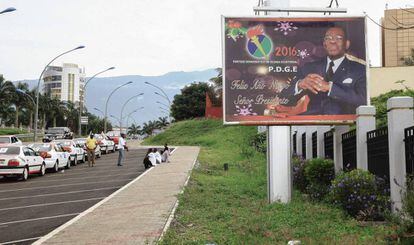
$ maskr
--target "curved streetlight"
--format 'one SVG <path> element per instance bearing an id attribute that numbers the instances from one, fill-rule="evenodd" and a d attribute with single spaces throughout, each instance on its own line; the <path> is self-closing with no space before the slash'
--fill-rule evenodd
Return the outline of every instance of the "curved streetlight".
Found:
<path id="1" fill-rule="evenodd" d="M 104 133 L 106 133 L 107 129 L 107 109 L 109 100 L 113 94 L 114 92 L 123 87 L 132 83 L 134 82 L 130 81 L 117 87 L 111 92 L 107 100 L 106 101 L 104 117 Z"/>
<path id="2" fill-rule="evenodd" d="M 162 107 L 159 107 L 159 109 L 161 109 L 166 112 L 168 113 L 170 112 L 166 109 Z"/>
<path id="3" fill-rule="evenodd" d="M 160 104 L 168 108 L 169 108 L 169 106 L 159 101 L 156 101 L 156 103 Z"/>
<path id="4" fill-rule="evenodd" d="M 146 84 L 152 86 L 156 88 L 162 92 L 164 96 L 162 97 L 165 97 L 168 101 L 171 106 L 171 102 L 168 96 L 163 89 L 158 86 L 153 84 L 149 82 L 143 82 Z M 155 93 L 157 93 L 156 91 Z"/>
<path id="5" fill-rule="evenodd" d="M 17 9 L 13 7 L 8 7 L 10 8 L 7 8 L 4 10 L 0 12 L 0 14 L 2 14 L 15 11 Z"/>
<path id="6" fill-rule="evenodd" d="M 171 103 L 169 99 L 169 98 L 164 95 L 157 92 L 153 92 L 157 95 L 158 95 L 167 100 L 170 105 L 171 105 Z"/>
<path id="7" fill-rule="evenodd" d="M 86 81 L 83 87 L 83 100 L 87 99 L 86 98 L 86 87 L 89 82 L 98 75 L 103 73 L 107 71 L 115 69 L 115 67 L 111 67 L 109 68 L 108 68 L 95 74 Z M 79 127 L 78 132 L 79 136 L 81 135 L 82 131 L 81 119 L 82 115 L 83 107 L 82 100 L 80 100 L 79 105 L 80 110 L 79 111 Z"/>
<path id="8" fill-rule="evenodd" d="M 29 97 L 32 102 L 35 107 L 36 105 L 36 104 L 32 96 L 28 94 L 23 90 L 19 89 L 16 89 L 16 92 L 20 94 L 22 94 L 28 97 Z"/>
<path id="9" fill-rule="evenodd" d="M 126 126 L 128 127 L 129 123 L 129 119 L 132 114 L 142 109 L 144 109 L 144 107 L 141 107 L 131 112 L 126 116 L 127 120 L 127 122 Z M 135 122 L 135 119 L 134 120 Z"/>
<path id="10" fill-rule="evenodd" d="M 109 116 L 117 120 L 119 124 L 120 122 L 121 124 L 121 120 L 117 117 L 113 115 L 111 115 Z"/>
<path id="11" fill-rule="evenodd" d="M 95 110 L 103 114 L 101 115 L 104 116 L 104 112 L 101 110 L 95 107 L 96 108 L 92 108 Z"/>
<path id="12" fill-rule="evenodd" d="M 123 105 L 121 111 L 121 116 L 120 131 L 122 134 L 122 126 L 123 112 L 125 107 L 128 102 L 135 98 L 143 95 L 145 93 L 141 93 L 139 94 L 138 94 L 129 98 Z"/>
<path id="13" fill-rule="evenodd" d="M 57 56 L 50 61 L 44 68 L 42 72 L 39 77 L 36 92 L 36 104 L 34 128 L 34 142 L 36 142 L 37 138 L 37 128 L 38 116 L 39 102 L 40 84 L 42 77 L 44 73 L 51 63 L 57 59 L 58 58 L 68 53 L 72 52 L 76 50 L 85 48 L 86 47 L 82 45 L 75 48 L 62 53 Z"/>

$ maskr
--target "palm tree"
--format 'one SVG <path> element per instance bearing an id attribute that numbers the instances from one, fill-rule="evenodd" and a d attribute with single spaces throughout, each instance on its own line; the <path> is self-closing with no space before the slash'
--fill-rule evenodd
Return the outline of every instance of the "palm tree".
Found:
<path id="1" fill-rule="evenodd" d="M 223 86 L 222 75 L 222 68 L 217 68 L 216 70 L 218 73 L 219 74 L 215 77 L 209 79 L 209 81 L 213 83 L 214 85 L 213 89 L 214 91 L 214 96 L 210 96 L 212 100 L 213 103 L 216 104 L 221 105 L 222 101 Z"/>
<path id="2" fill-rule="evenodd" d="M 24 91 L 25 93 L 29 91 L 27 83 L 23 83 L 19 82 L 16 86 L 12 85 L 15 91 L 12 96 L 12 102 L 15 106 L 15 121 L 14 123 L 16 127 L 19 127 L 19 113 L 20 107 L 26 107 L 29 103 L 33 103 L 30 101 L 29 102 L 27 96 L 23 95 L 20 93 L 16 92 L 16 88 L 17 89 Z"/>
<path id="3" fill-rule="evenodd" d="M 140 134 L 141 128 L 141 126 L 137 125 L 136 125 L 133 123 L 128 129 L 128 135 L 135 135 Z"/>
<path id="4" fill-rule="evenodd" d="M 142 130 L 143 134 L 145 134 L 149 136 L 152 135 L 153 132 L 156 128 L 156 122 L 154 121 L 148 121 L 148 122 L 143 124 Z"/>
<path id="5" fill-rule="evenodd" d="M 160 127 L 161 128 L 165 127 L 169 125 L 168 118 L 166 117 L 159 117 L 157 123 L 158 121 L 158 124 Z"/>
<path id="6" fill-rule="evenodd" d="M 15 92 L 14 84 L 9 81 L 6 81 L 3 76 L 0 75 L 0 99 L 1 97 L 0 104 L 0 118 L 7 122 L 10 121 L 7 119 L 11 118 L 14 111 L 10 106 L 11 106 L 11 101 L 12 97 Z"/>

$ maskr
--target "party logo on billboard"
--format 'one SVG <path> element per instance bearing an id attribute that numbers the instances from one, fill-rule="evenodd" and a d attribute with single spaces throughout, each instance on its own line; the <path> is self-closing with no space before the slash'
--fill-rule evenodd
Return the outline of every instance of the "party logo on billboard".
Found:
<path id="1" fill-rule="evenodd" d="M 265 35 L 264 30 L 262 25 L 257 25 L 247 30 L 247 36 L 248 40 L 247 45 L 247 49 L 249 53 L 252 57 L 259 58 L 265 58 L 267 59 L 272 50 L 272 42 L 270 38 Z"/>

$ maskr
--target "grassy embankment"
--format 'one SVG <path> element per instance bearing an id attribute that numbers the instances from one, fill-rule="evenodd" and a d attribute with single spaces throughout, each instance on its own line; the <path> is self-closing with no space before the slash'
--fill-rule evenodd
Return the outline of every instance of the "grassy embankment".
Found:
<path id="1" fill-rule="evenodd" d="M 0 128 L 0 135 L 9 135 L 20 134 L 24 134 L 28 132 L 25 130 L 21 130 L 14 128 Z"/>
<path id="2" fill-rule="evenodd" d="M 184 194 L 179 197 L 180 203 L 173 223 L 163 240 L 163 244 L 186 244 L 190 243 L 201 244 L 211 243 L 220 244 L 285 244 L 290 240 L 301 240 L 303 244 L 354 244 L 359 243 L 370 244 L 385 243 L 388 236 L 393 233 L 391 228 L 383 225 L 363 227 L 359 225 L 357 221 L 347 216 L 339 209 L 323 204 L 310 202 L 295 190 L 293 200 L 289 205 L 267 203 L 266 195 L 266 155 L 256 152 L 248 143 L 249 138 L 256 133 L 257 127 L 250 127 L 222 126 L 222 121 L 212 120 L 193 120 L 177 123 L 165 132 L 155 137 L 145 140 L 144 144 L 157 144 L 161 145 L 167 142 L 171 145 L 197 145 L 202 147 L 199 157 L 200 164 L 193 170 L 189 184 L 185 190 Z M 230 167 L 228 172 L 223 171 L 223 163 L 229 163 Z"/>

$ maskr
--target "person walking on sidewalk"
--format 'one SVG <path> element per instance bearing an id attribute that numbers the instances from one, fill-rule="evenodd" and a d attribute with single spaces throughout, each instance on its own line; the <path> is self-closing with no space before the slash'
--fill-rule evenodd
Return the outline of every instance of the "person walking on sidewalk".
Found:
<path id="1" fill-rule="evenodd" d="M 96 140 L 93 135 L 92 132 L 88 138 L 87 137 L 86 144 L 87 152 L 88 162 L 88 166 L 90 167 L 95 165 L 95 151 L 97 146 L 96 141 Z"/>
<path id="2" fill-rule="evenodd" d="M 118 147 L 119 156 L 118 158 L 118 162 L 117 166 L 122 166 L 122 161 L 124 157 L 124 150 L 127 150 L 128 152 L 128 148 L 126 144 L 125 137 L 126 137 L 125 133 L 121 133 L 121 137 L 119 138 Z"/>

